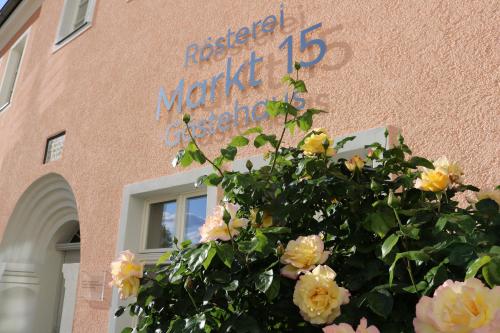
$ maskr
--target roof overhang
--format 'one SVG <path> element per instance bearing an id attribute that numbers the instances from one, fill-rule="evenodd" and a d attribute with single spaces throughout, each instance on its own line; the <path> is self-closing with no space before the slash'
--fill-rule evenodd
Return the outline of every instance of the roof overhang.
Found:
<path id="1" fill-rule="evenodd" d="M 30 0 L 26 1 L 18 0 L 9 0 L 2 8 L 0 15 L 0 57 L 5 50 L 6 46 L 8 46 L 12 43 L 14 38 L 18 35 L 25 25 L 41 6 L 44 0 Z"/>
<path id="2" fill-rule="evenodd" d="M 0 12 L 0 28 L 14 11 L 21 2 L 23 0 L 8 0 L 1 9 Z"/>

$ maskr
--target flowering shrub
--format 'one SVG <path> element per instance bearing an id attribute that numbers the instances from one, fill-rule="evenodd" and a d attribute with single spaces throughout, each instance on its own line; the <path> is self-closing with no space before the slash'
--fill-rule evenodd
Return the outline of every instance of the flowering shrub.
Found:
<path id="1" fill-rule="evenodd" d="M 135 301 L 117 311 L 118 316 L 126 310 L 137 318 L 137 332 L 364 332 L 377 333 L 498 332 L 500 313 L 499 294 L 500 274 L 500 226 L 498 189 L 484 194 L 465 208 L 455 199 L 456 193 L 479 190 L 463 183 L 463 173 L 458 165 L 443 158 L 433 162 L 413 155 L 401 136 L 397 145 L 390 147 L 377 143 L 368 146 L 368 157 L 355 156 L 348 161 L 334 157 L 352 137 L 335 143 L 324 129 L 311 130 L 314 116 L 322 111 L 315 109 L 298 110 L 293 104 L 293 94 L 290 102 L 268 102 L 267 111 L 270 117 L 283 117 L 283 128 L 279 135 L 265 133 L 257 126 L 233 138 L 217 158 L 211 159 L 202 152 L 192 135 L 189 116 L 184 117 L 187 132 L 194 139 L 175 157 L 175 165 L 187 166 L 194 162 L 211 164 L 215 171 L 199 179 L 197 183 L 220 187 L 224 193 L 224 199 L 200 230 L 202 243 L 175 242 L 175 249 L 161 257 L 156 266 L 145 273 Z M 239 148 L 252 142 L 255 147 L 269 148 L 267 165 L 257 170 L 247 161 L 248 172 L 223 171 L 223 163 L 234 160 Z M 282 147 L 282 139 L 286 130 L 307 132 L 297 147 Z M 298 79 L 299 65 L 296 80 L 287 75 L 283 80 L 296 92 L 307 93 L 305 83 Z"/>

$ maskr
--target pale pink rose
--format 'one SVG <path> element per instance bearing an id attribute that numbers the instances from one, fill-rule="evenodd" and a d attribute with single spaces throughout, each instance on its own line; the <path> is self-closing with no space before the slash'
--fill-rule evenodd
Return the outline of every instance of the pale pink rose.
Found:
<path id="1" fill-rule="evenodd" d="M 239 234 L 240 229 L 248 225 L 248 220 L 244 218 L 240 218 L 236 216 L 238 208 L 235 204 L 226 204 L 225 208 L 226 208 L 231 216 L 231 218 L 228 225 L 223 221 L 224 206 L 218 206 L 214 209 L 214 213 L 206 218 L 205 223 L 201 226 L 199 230 L 201 237 L 201 242 L 204 243 L 214 240 L 220 240 L 227 241 Z"/>
<path id="2" fill-rule="evenodd" d="M 425 296 L 421 298 L 416 307 L 416 317 L 413 322 L 416 333 L 496 333 L 500 332 L 500 287 L 488 288 L 479 279 L 474 278 L 461 282 L 456 282 L 448 280 L 437 288 L 432 298 Z"/>
<path id="3" fill-rule="evenodd" d="M 338 325 L 331 325 L 323 328 L 323 332 L 326 333 L 380 333 L 380 331 L 374 326 L 373 325 L 368 327 L 366 318 L 362 318 L 356 330 L 350 325 L 345 323 L 342 323 Z"/>

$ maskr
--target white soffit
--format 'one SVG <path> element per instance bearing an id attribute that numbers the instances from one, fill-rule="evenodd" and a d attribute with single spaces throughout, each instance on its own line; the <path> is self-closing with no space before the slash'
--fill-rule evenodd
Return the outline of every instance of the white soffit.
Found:
<path id="1" fill-rule="evenodd" d="M 0 28 L 0 50 L 3 50 L 5 47 L 12 39 L 15 35 L 31 17 L 35 13 L 37 9 L 41 7 L 43 0 L 23 0 L 12 13 L 9 17 Z"/>

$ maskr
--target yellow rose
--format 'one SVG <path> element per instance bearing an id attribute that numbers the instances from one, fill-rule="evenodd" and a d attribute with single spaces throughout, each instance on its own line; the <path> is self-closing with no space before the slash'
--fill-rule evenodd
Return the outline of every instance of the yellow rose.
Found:
<path id="1" fill-rule="evenodd" d="M 500 190 L 495 190 L 491 191 L 481 191 L 476 194 L 477 200 L 478 201 L 486 199 L 490 199 L 494 201 L 500 206 Z"/>
<path id="2" fill-rule="evenodd" d="M 444 157 L 441 157 L 433 163 L 435 170 L 437 170 L 445 174 L 447 174 L 451 183 L 456 183 L 461 184 L 462 182 L 462 177 L 464 174 L 461 168 L 457 163 L 453 162 L 449 162 L 447 158 L 443 156 Z"/>
<path id="3" fill-rule="evenodd" d="M 248 225 L 248 220 L 244 218 L 240 218 L 236 215 L 238 208 L 232 204 L 227 204 L 225 208 L 226 208 L 231 216 L 228 226 L 223 220 L 224 206 L 217 206 L 214 211 L 213 215 L 207 217 L 205 223 L 201 226 L 199 230 L 201 237 L 201 242 L 204 243 L 214 240 L 222 240 L 227 241 L 239 234 L 240 229 Z"/>
<path id="4" fill-rule="evenodd" d="M 119 258 L 111 263 L 111 269 L 112 281 L 110 282 L 110 286 L 116 286 L 119 290 L 121 299 L 125 299 L 131 296 L 137 296 L 140 284 L 140 280 L 143 276 L 143 264 L 135 262 L 135 255 L 131 251 L 127 250 L 120 253 Z"/>
<path id="5" fill-rule="evenodd" d="M 298 306 L 303 319 L 313 324 L 330 324 L 341 314 L 340 306 L 349 303 L 349 292 L 345 289 L 338 286 L 334 279 L 336 275 L 334 271 L 329 266 L 320 265 L 311 272 L 307 272 L 305 275 L 301 276 L 294 289 L 293 300 L 294 304 Z"/>
<path id="6" fill-rule="evenodd" d="M 362 169 L 365 164 L 364 160 L 358 155 L 355 155 L 349 160 L 345 162 L 345 165 L 349 171 L 353 172 L 356 170 L 362 170 Z"/>
<path id="7" fill-rule="evenodd" d="M 416 333 L 495 333 L 500 332 L 500 287 L 496 287 L 492 289 L 487 288 L 480 280 L 473 278 L 462 282 L 456 282 L 448 280 L 442 285 L 436 289 L 432 298 L 425 296 L 421 298 L 416 307 L 416 317 L 413 322 Z"/>
<path id="8" fill-rule="evenodd" d="M 305 154 L 308 155 L 321 154 L 326 153 L 327 156 L 332 156 L 336 153 L 333 148 L 333 142 L 328 136 L 323 129 L 315 129 L 311 135 L 304 140 L 304 143 L 301 148 L 303 149 Z M 325 152 L 324 143 L 328 143 L 328 146 Z"/>
<path id="9" fill-rule="evenodd" d="M 263 216 L 261 222 L 261 224 L 257 225 L 257 218 L 258 210 L 253 208 L 250 212 L 250 217 L 251 225 L 254 227 L 270 227 L 273 225 L 273 221 L 272 217 L 269 213 L 265 211 L 263 212 Z"/>
<path id="10" fill-rule="evenodd" d="M 425 168 L 422 172 L 421 177 L 417 179 L 415 184 L 415 188 L 420 189 L 424 191 L 439 192 L 445 190 L 448 186 L 450 181 L 448 175 L 438 170 L 434 170 Z"/>
<path id="11" fill-rule="evenodd" d="M 323 264 L 327 259 L 330 253 L 330 252 L 324 250 L 324 243 L 319 235 L 312 235 L 308 236 L 300 236 L 295 240 L 289 241 L 283 254 L 280 259 L 281 263 L 286 265 L 281 270 L 281 274 L 292 279 L 296 279 L 300 273 L 308 272 L 319 264 Z"/>

